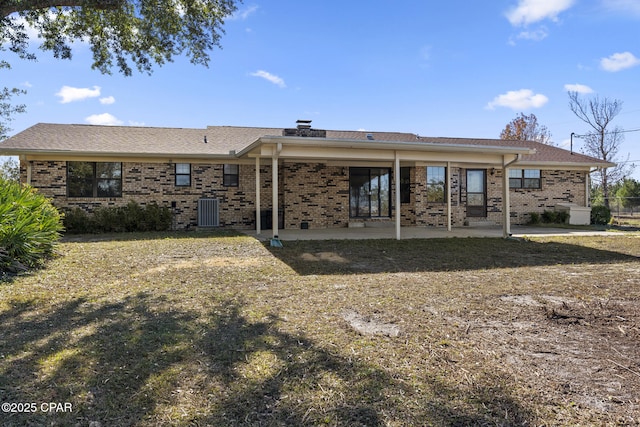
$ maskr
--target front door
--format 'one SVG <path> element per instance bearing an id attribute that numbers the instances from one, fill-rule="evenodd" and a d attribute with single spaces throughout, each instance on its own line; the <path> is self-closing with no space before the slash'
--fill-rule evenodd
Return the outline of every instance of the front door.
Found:
<path id="1" fill-rule="evenodd" d="M 467 182 L 467 217 L 487 217 L 486 191 L 486 170 L 480 169 L 477 170 L 473 169 L 468 169 L 466 174 Z"/>

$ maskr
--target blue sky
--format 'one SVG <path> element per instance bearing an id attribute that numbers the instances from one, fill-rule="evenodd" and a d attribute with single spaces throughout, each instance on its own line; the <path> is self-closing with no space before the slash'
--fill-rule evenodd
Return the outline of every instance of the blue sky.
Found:
<path id="1" fill-rule="evenodd" d="M 356 130 L 413 132 L 425 136 L 498 138 L 502 128 L 520 113 L 533 114 L 550 130 L 554 143 L 567 148 L 571 132 L 581 134 L 590 129 L 569 110 L 567 90 L 579 90 L 588 95 L 623 100 L 623 110 L 613 123 L 627 130 L 640 129 L 640 2 L 636 0 L 539 0 L 355 1 L 300 2 L 288 0 L 246 1 L 224 25 L 223 49 L 213 51 L 209 68 L 191 65 L 184 57 L 155 70 L 153 74 L 103 75 L 90 69 L 91 56 L 86 44 L 76 43 L 72 61 L 55 60 L 49 52 L 37 51 L 38 62 L 22 61 L 3 52 L 14 68 L 2 72 L 2 85 L 24 88 L 29 93 L 15 100 L 27 104 L 28 113 L 16 116 L 11 125 L 15 133 L 39 122 L 108 124 L 199 128 L 214 125 L 293 127 L 297 119 L 311 119 L 315 128 Z M 627 132 L 619 156 L 637 161 L 634 177 L 640 180 L 640 132 Z M 575 149 L 580 150 L 581 140 L 575 139 Z"/>

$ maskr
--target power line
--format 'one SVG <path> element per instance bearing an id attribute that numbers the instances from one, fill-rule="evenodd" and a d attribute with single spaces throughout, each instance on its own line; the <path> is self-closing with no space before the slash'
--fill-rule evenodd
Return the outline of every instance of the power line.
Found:
<path id="1" fill-rule="evenodd" d="M 608 132 L 605 132 L 604 135 L 608 135 L 624 133 L 640 132 L 640 128 L 636 128 L 638 129 L 624 130 Z M 574 133 L 574 138 L 582 138 L 589 135 L 598 135 L 598 134 L 594 132 L 595 133 L 589 133 L 581 135 L 577 134 Z"/>

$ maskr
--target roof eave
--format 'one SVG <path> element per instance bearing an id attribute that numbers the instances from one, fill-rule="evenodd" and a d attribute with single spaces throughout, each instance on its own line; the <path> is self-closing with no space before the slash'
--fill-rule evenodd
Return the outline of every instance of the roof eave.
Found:
<path id="1" fill-rule="evenodd" d="M 238 158 L 246 155 L 258 147 L 264 144 L 280 144 L 310 146 L 317 146 L 320 142 L 323 147 L 338 148 L 358 148 L 378 150 L 429 151 L 465 152 L 474 153 L 485 153 L 490 152 L 496 154 L 525 154 L 532 155 L 536 153 L 536 150 L 528 147 L 483 146 L 467 144 L 455 144 L 420 142 L 384 141 L 369 141 L 350 139 L 278 136 L 264 136 L 259 138 L 244 149 L 237 153 Z"/>
<path id="2" fill-rule="evenodd" d="M 574 161 L 570 162 L 554 161 L 519 161 L 516 165 L 525 166 L 547 167 L 562 168 L 577 168 L 581 169 L 596 168 L 605 168 L 614 167 L 617 165 L 615 163 L 605 162 L 578 162 Z"/>
<path id="3" fill-rule="evenodd" d="M 116 157 L 139 158 L 169 159 L 176 158 L 211 159 L 229 159 L 236 158 L 236 155 L 232 153 L 227 154 L 209 153 L 166 153 L 124 152 L 102 151 L 86 151 L 66 150 L 34 149 L 8 148 L 4 148 L 0 147 L 0 155 L 16 156 L 29 155 L 44 155 L 65 156 L 70 158 L 75 157 L 94 157 L 98 158 L 105 157 L 113 158 Z"/>

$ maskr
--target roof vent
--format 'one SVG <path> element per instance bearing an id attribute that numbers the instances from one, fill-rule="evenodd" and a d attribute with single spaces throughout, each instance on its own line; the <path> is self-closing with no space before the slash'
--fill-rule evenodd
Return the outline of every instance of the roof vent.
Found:
<path id="1" fill-rule="evenodd" d="M 307 137 L 326 138 L 326 130 L 312 129 L 311 126 L 311 120 L 296 120 L 296 128 L 289 128 L 283 129 L 282 136 Z"/>
<path id="2" fill-rule="evenodd" d="M 366 136 L 368 140 L 374 140 L 374 137 L 372 133 L 367 133 L 367 135 Z"/>

